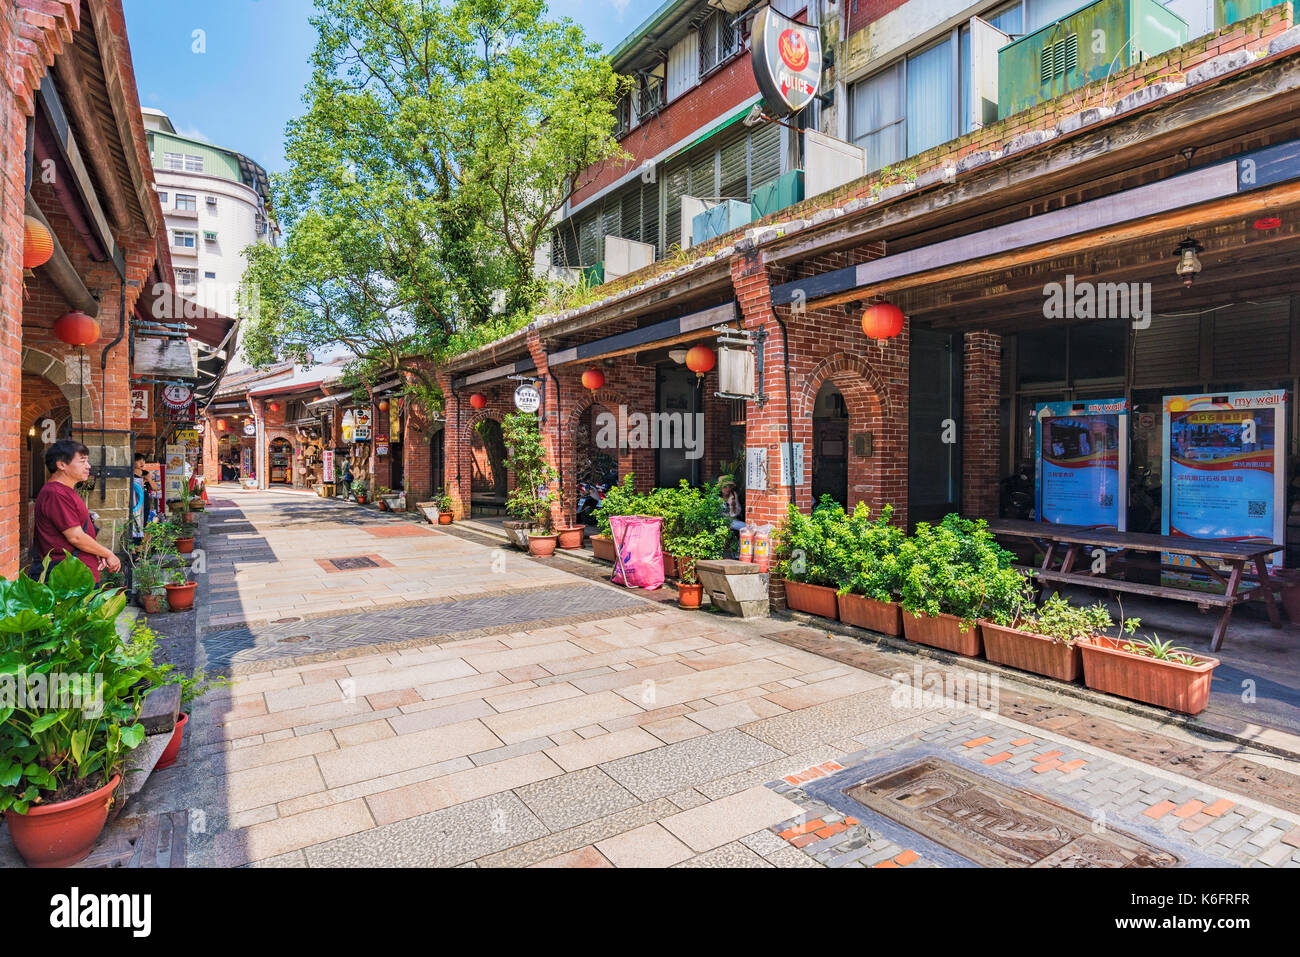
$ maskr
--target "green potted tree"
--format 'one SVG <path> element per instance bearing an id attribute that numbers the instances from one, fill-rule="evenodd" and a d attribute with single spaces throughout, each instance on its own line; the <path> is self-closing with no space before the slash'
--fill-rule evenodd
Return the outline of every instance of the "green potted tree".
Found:
<path id="1" fill-rule="evenodd" d="M 506 416 L 502 423 L 502 437 L 508 453 L 506 465 L 515 475 L 516 485 L 508 497 L 507 512 L 515 518 L 504 523 L 507 533 L 515 544 L 539 556 L 552 554 L 559 537 L 552 532 L 553 522 L 550 506 L 557 499 L 552 487 L 559 477 L 548 461 L 536 415 L 529 413 L 517 412 Z"/>
<path id="2" fill-rule="evenodd" d="M 998 545 L 983 520 L 971 521 L 950 513 L 940 524 L 918 523 L 915 534 L 902 542 L 898 555 L 905 571 L 901 593 L 905 638 L 910 641 L 977 658 L 983 650 L 976 621 L 982 617 L 995 618 L 1014 606 L 1023 586 L 1024 576 L 1010 567 L 1013 556 Z"/>
<path id="3" fill-rule="evenodd" d="M 438 493 L 434 496 L 433 503 L 436 510 L 437 522 L 443 525 L 449 525 L 453 523 L 454 519 L 454 503 L 450 495 L 444 491 Z"/>
<path id="4" fill-rule="evenodd" d="M 389 506 L 388 498 L 391 494 L 391 489 L 385 486 L 379 486 L 376 490 L 376 503 L 380 511 L 389 511 Z"/>
<path id="5" fill-rule="evenodd" d="M 28 698 L 0 707 L 0 804 L 13 844 L 32 867 L 65 867 L 86 858 L 102 831 L 130 751 L 145 741 L 145 727 L 138 722 L 146 694 L 168 681 L 161 667 L 152 661 L 153 634 L 140 622 L 126 642 L 119 637 L 117 623 L 127 601 L 121 590 L 98 587 L 84 563 L 64 560 L 34 581 L 22 572 L 14 581 L 0 580 L 0 668 L 20 681 L 55 673 L 77 679 L 60 688 L 57 708 L 46 698 L 38 706 Z"/>
<path id="6" fill-rule="evenodd" d="M 831 532 L 843 552 L 848 573 L 838 591 L 838 611 L 841 622 L 896 638 L 902 634 L 902 612 L 898 600 L 905 572 L 898 553 L 905 536 L 903 529 L 891 524 L 893 507 L 886 505 L 874 520 L 866 503 L 859 503 L 844 524 Z"/>
<path id="7" fill-rule="evenodd" d="M 366 504 L 369 491 L 368 483 L 363 479 L 356 479 L 352 484 L 351 490 L 356 499 L 358 505 L 362 505 Z"/>
<path id="8" fill-rule="evenodd" d="M 1082 646 L 1104 636 L 1115 626 L 1106 607 L 1100 602 L 1088 607 L 1074 605 L 1055 593 L 1039 607 L 1034 607 L 1032 585 L 1026 581 L 1022 592 L 1010 607 L 1001 609 L 990 619 L 981 620 L 980 627 L 986 657 L 993 662 L 1068 682 L 1076 681 L 1082 672 Z M 1139 623 L 1138 619 L 1128 619 L 1121 624 L 1122 633 L 1132 635 Z"/>
<path id="9" fill-rule="evenodd" d="M 775 573 L 785 581 L 786 601 L 789 609 L 838 620 L 837 590 L 847 574 L 847 556 L 838 541 L 839 529 L 847 519 L 843 509 L 827 494 L 808 516 L 803 515 L 792 502 L 788 507 L 787 518 L 777 529 L 775 537 Z"/>
<path id="10" fill-rule="evenodd" d="M 164 577 L 163 569 L 152 559 L 137 562 L 134 566 L 133 579 L 136 594 L 141 606 L 147 614 L 157 614 L 167 610 L 165 592 L 163 585 Z"/>
<path id="11" fill-rule="evenodd" d="M 679 596 L 679 606 L 684 609 L 698 609 L 701 604 L 703 585 L 698 581 L 697 564 L 700 560 L 714 560 L 722 557 L 728 531 L 725 527 L 721 530 L 701 530 L 688 534 L 679 532 L 667 540 L 666 547 L 676 560 L 676 568 L 678 575 L 677 588 Z"/>
<path id="12" fill-rule="evenodd" d="M 708 484 L 700 488 L 692 487 L 683 479 L 677 489 L 661 489 L 654 493 L 650 514 L 657 514 L 663 518 L 661 525 L 661 547 L 665 560 L 665 574 L 680 579 L 684 577 L 681 559 L 710 560 L 721 558 L 730 535 L 730 524 L 723 501 L 716 485 Z M 693 565 L 690 577 L 694 580 Z"/>

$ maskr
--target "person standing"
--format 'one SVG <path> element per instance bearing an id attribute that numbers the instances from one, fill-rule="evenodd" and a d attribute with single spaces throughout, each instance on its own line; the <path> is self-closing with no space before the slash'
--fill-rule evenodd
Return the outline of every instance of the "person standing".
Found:
<path id="1" fill-rule="evenodd" d="M 88 567 L 98 584 L 101 569 L 116 573 L 121 569 L 120 559 L 108 548 L 96 541 L 97 530 L 85 503 L 75 489 L 77 484 L 90 478 L 89 451 L 85 445 L 72 439 L 61 439 L 50 446 L 44 457 L 49 477 L 35 499 L 35 516 L 32 544 L 32 567 L 28 572 L 33 578 L 38 577 L 44 560 L 48 557 L 53 565 L 70 554 Z"/>

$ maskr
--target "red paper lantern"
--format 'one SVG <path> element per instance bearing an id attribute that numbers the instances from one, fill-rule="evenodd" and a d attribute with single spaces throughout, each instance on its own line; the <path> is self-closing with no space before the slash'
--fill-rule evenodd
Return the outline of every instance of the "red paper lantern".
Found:
<path id="1" fill-rule="evenodd" d="M 687 353 L 685 363 L 689 370 L 701 376 L 713 369 L 716 363 L 715 353 L 708 346 L 698 345 L 691 348 Z"/>
<path id="2" fill-rule="evenodd" d="M 279 411 L 280 407 L 279 403 L 274 401 L 268 402 L 268 409 L 271 411 Z"/>
<path id="3" fill-rule="evenodd" d="M 862 319 L 862 328 L 865 335 L 874 340 L 884 340 L 891 339 L 901 333 L 904 326 L 904 315 L 898 307 L 886 302 L 871 304 L 865 309 Z"/>
<path id="4" fill-rule="evenodd" d="M 475 393 L 470 396 L 470 403 L 473 408 L 481 410 L 487 406 L 487 398 L 483 394 Z"/>
<path id="5" fill-rule="evenodd" d="M 584 372 L 581 378 L 583 386 L 592 391 L 600 389 L 605 383 L 605 377 L 603 372 L 598 369 L 593 368 Z"/>
<path id="6" fill-rule="evenodd" d="M 221 432 L 225 432 L 228 427 L 227 423 L 225 419 L 218 419 L 216 422 L 216 426 L 217 430 Z"/>
<path id="7" fill-rule="evenodd" d="M 378 408 L 380 412 L 385 412 L 389 410 L 390 406 L 389 402 L 386 400 L 381 400 L 378 404 Z"/>
<path id="8" fill-rule="evenodd" d="M 54 247 L 53 237 L 48 228 L 33 216 L 25 216 L 24 228 L 23 268 L 33 268 L 44 265 L 52 258 Z"/>
<path id="9" fill-rule="evenodd" d="M 100 335 L 100 328 L 95 319 L 79 311 L 73 311 L 62 316 L 55 321 L 53 329 L 57 338 L 66 344 L 73 346 L 84 346 L 89 345 L 97 341 Z"/>

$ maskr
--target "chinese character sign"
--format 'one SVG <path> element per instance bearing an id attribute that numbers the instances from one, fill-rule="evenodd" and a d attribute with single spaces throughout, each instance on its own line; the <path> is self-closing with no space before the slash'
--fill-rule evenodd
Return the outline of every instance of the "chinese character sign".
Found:
<path id="1" fill-rule="evenodd" d="M 1125 399 L 1040 403 L 1035 410 L 1037 517 L 1041 522 L 1125 531 L 1127 506 L 1128 405 Z"/>

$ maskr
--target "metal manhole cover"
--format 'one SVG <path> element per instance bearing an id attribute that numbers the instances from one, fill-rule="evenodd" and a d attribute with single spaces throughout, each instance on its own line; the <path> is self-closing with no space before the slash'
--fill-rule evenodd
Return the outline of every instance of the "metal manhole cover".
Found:
<path id="1" fill-rule="evenodd" d="M 978 865 L 993 867 L 1102 867 L 1106 868 L 1175 867 L 1183 863 L 1178 856 L 1110 826 L 1099 830 L 1088 817 L 1030 792 L 1016 790 L 999 782 L 937 758 L 928 758 L 882 773 L 842 792 L 876 813 L 942 845 Z"/>
<path id="2" fill-rule="evenodd" d="M 363 556 L 359 557 L 355 557 L 328 559 L 329 563 L 333 565 L 339 570 L 350 570 L 368 568 L 378 568 L 379 566 L 374 560 L 368 557 Z"/>
<path id="3" fill-rule="evenodd" d="M 299 643 L 309 641 L 311 636 L 307 635 L 299 635 L 295 636 L 280 639 L 279 643 Z"/>

